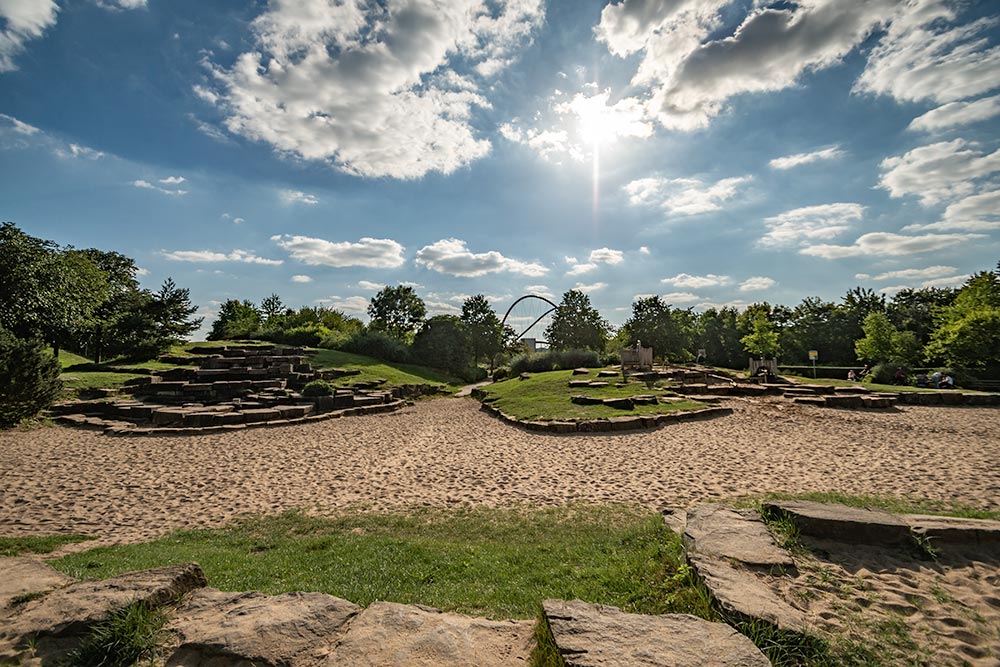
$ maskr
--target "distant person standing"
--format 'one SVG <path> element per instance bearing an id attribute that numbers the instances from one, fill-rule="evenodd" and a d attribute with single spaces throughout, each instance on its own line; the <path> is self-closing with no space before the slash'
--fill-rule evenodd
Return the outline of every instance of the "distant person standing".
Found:
<path id="1" fill-rule="evenodd" d="M 935 388 L 939 388 L 941 381 L 941 375 L 940 371 L 935 371 L 931 376 L 930 381 L 931 379 L 931 386 Z"/>

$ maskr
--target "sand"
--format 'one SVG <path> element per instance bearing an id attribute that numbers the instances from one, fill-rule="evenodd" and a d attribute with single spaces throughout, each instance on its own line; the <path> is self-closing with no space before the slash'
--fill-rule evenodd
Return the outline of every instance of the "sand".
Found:
<path id="1" fill-rule="evenodd" d="M 425 505 L 444 507 L 463 504 L 504 506 L 618 502 L 637 503 L 652 509 L 687 507 L 694 502 L 769 492 L 831 491 L 956 502 L 993 510 L 1000 509 L 1000 411 L 994 408 L 906 406 L 887 411 L 846 411 L 795 405 L 780 399 L 730 399 L 735 414 L 714 420 L 670 425 L 656 431 L 615 434 L 547 435 L 518 430 L 482 413 L 471 398 L 422 401 L 397 413 L 326 421 L 308 425 L 192 437 L 118 438 L 58 426 L 0 433 L 0 537 L 67 532 L 95 535 L 99 540 L 68 547 L 72 550 L 103 544 L 149 540 L 175 528 L 216 527 L 243 513 L 272 513 L 296 507 L 319 515 L 354 506 L 383 510 Z M 884 622 L 902 619 L 926 664 L 1000 666 L 1000 565 L 996 556 L 950 555 L 936 563 L 915 562 L 910 556 L 857 548 L 834 554 L 802 565 L 796 585 L 811 591 L 806 598 L 789 589 L 782 592 L 810 616 L 822 632 L 863 638 Z M 907 664 L 905 647 L 890 664 Z"/>

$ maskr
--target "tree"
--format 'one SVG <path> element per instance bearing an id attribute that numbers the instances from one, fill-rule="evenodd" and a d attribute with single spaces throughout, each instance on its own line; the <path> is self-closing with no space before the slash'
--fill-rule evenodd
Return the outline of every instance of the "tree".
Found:
<path id="1" fill-rule="evenodd" d="M 657 295 L 636 300 L 632 305 L 632 315 L 622 327 L 628 332 L 629 344 L 633 345 L 640 342 L 647 347 L 652 346 L 655 355 L 663 359 L 682 359 L 691 356 L 688 350 L 694 329 L 694 321 L 689 311 L 674 309 Z"/>
<path id="2" fill-rule="evenodd" d="M 738 311 L 731 307 L 725 307 L 720 310 L 710 308 L 703 312 L 698 319 L 696 338 L 699 342 L 699 346 L 705 348 L 705 360 L 710 363 L 730 368 L 739 368 L 743 366 L 743 348 L 740 342 L 740 336 L 737 326 Z"/>
<path id="3" fill-rule="evenodd" d="M 981 272 L 974 275 L 964 284 L 951 305 L 940 309 L 936 321 L 937 325 L 925 349 L 927 360 L 940 360 L 950 365 L 976 368 L 1000 362 L 1000 265 L 997 272 Z"/>
<path id="4" fill-rule="evenodd" d="M 14 426 L 22 420 L 33 416 L 43 409 L 51 405 L 63 388 L 59 377 L 62 368 L 57 357 L 44 347 L 42 341 L 19 339 L 0 327 L 0 429 Z"/>
<path id="5" fill-rule="evenodd" d="M 551 321 L 545 332 L 549 346 L 553 349 L 591 349 L 599 352 L 603 351 L 611 330 L 610 324 L 603 319 L 598 311 L 592 307 L 589 297 L 579 290 L 570 290 L 565 293 L 560 304 L 555 310 Z"/>
<path id="6" fill-rule="evenodd" d="M 284 314 L 285 308 L 279 295 L 275 293 L 273 293 L 261 301 L 259 312 L 263 320 L 264 326 L 272 326 L 276 324 L 276 318 Z"/>
<path id="7" fill-rule="evenodd" d="M 485 297 L 480 293 L 465 300 L 462 307 L 461 321 L 467 334 L 474 365 L 478 363 L 481 357 L 491 358 L 502 350 L 503 344 L 503 334 L 501 322 Z"/>
<path id="8" fill-rule="evenodd" d="M 871 363 L 885 362 L 899 358 L 896 348 L 899 331 L 894 327 L 885 313 L 876 311 L 868 314 L 865 319 L 863 325 L 864 336 L 855 341 L 856 354 L 858 359 Z"/>
<path id="9" fill-rule="evenodd" d="M 412 287 L 401 285 L 394 287 L 385 287 L 371 299 L 367 311 L 371 319 L 370 328 L 376 331 L 382 331 L 399 340 L 404 341 L 409 340 L 419 324 L 423 321 L 426 315 L 426 308 L 424 302 L 416 293 Z"/>
<path id="10" fill-rule="evenodd" d="M 740 339 L 746 351 L 753 356 L 758 356 L 762 358 L 776 358 L 781 352 L 778 333 L 775 326 L 763 312 L 758 311 L 750 323 L 750 332 Z"/>
<path id="11" fill-rule="evenodd" d="M 255 305 L 249 300 L 240 301 L 233 299 L 229 299 L 222 304 L 217 318 L 213 323 L 212 327 L 207 337 L 208 340 L 228 340 L 247 337 L 255 333 L 261 327 L 261 316 Z"/>
<path id="12" fill-rule="evenodd" d="M 138 270 L 134 260 L 120 253 L 91 248 L 81 252 L 105 273 L 108 284 L 107 299 L 96 309 L 90 328 L 80 340 L 76 341 L 81 351 L 99 363 L 104 359 L 106 354 L 128 354 L 132 348 L 126 343 L 137 338 L 137 323 L 149 319 L 138 316 L 147 301 L 139 287 L 136 275 Z M 149 327 L 139 327 L 143 331 Z"/>
<path id="13" fill-rule="evenodd" d="M 192 305 L 190 299 L 190 291 L 186 288 L 178 288 L 171 278 L 167 278 L 161 286 L 160 290 L 152 295 L 152 299 L 149 305 L 153 322 L 155 326 L 155 334 L 161 343 L 163 349 L 180 342 L 201 326 L 203 318 L 192 319 L 192 315 L 197 311 L 197 306 Z"/>
<path id="14" fill-rule="evenodd" d="M 448 371 L 452 375 L 463 376 L 469 368 L 470 352 L 469 338 L 461 320 L 457 316 L 441 315 L 428 319 L 415 336 L 412 348 L 412 354 L 422 364 Z"/>

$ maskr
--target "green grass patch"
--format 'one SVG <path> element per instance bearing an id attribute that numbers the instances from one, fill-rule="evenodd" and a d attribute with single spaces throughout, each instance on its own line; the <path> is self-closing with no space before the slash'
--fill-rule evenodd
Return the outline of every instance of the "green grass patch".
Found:
<path id="1" fill-rule="evenodd" d="M 637 613 L 705 613 L 700 592 L 690 590 L 691 576 L 685 565 L 681 542 L 663 523 L 659 514 L 623 506 L 574 506 L 542 509 L 420 509 L 406 514 L 352 513 L 336 518 L 315 518 L 292 512 L 272 517 L 246 519 L 223 529 L 178 532 L 151 543 L 103 547 L 58 559 L 52 565 L 76 577 L 104 578 L 129 571 L 191 561 L 200 563 L 212 585 L 226 591 L 260 590 L 272 594 L 293 591 L 322 591 L 366 606 L 377 600 L 424 604 L 451 611 L 500 618 L 534 618 L 543 598 L 579 599 L 609 604 Z"/>
<path id="2" fill-rule="evenodd" d="M 732 506 L 745 507 L 759 506 L 762 501 L 771 500 L 805 500 L 823 503 L 834 503 L 846 505 L 851 507 L 880 509 L 895 514 L 927 514 L 965 518 L 1000 520 L 1000 511 L 986 510 L 961 503 L 924 499 L 866 495 L 853 495 L 837 492 L 811 492 L 794 494 L 782 493 L 769 493 L 762 496 L 749 496 L 732 499 L 725 501 Z"/>
<path id="3" fill-rule="evenodd" d="M 84 364 L 90 364 L 92 361 L 80 355 L 64 350 L 60 350 L 58 357 L 62 367 L 64 369 L 77 365 Z"/>
<path id="4" fill-rule="evenodd" d="M 92 627 L 83 637 L 79 646 L 70 652 L 65 662 L 65 667 L 131 667 L 138 664 L 152 664 L 165 638 L 164 627 L 168 619 L 162 610 L 152 608 L 141 602 L 133 602 L 125 607 L 112 612 Z"/>
<path id="5" fill-rule="evenodd" d="M 910 385 L 901 385 L 883 384 L 864 382 L 853 382 L 846 380 L 823 378 L 814 379 L 806 376 L 799 376 L 782 374 L 782 377 L 794 382 L 800 383 L 831 386 L 838 387 L 859 387 L 876 392 L 898 393 L 911 392 L 917 393 L 924 392 L 934 392 L 940 390 L 932 388 L 922 388 Z M 963 389 L 962 392 L 977 393 L 981 393 Z"/>
<path id="6" fill-rule="evenodd" d="M 339 368 L 360 369 L 360 375 L 341 378 L 330 383 L 338 386 L 359 381 L 367 381 L 383 378 L 389 386 L 399 386 L 409 384 L 445 384 L 450 389 L 455 389 L 468 384 L 441 371 L 417 365 L 392 363 L 360 355 L 334 350 L 318 349 L 310 360 L 314 368 L 321 369 Z"/>
<path id="7" fill-rule="evenodd" d="M 485 387 L 490 403 L 506 413 L 524 420 L 571 420 L 633 415 L 650 415 L 679 410 L 701 409 L 705 405 L 688 399 L 672 403 L 660 403 L 652 405 L 637 405 L 631 410 L 618 409 L 602 405 L 580 405 L 571 402 L 571 397 L 578 394 L 604 398 L 615 398 L 642 395 L 667 395 L 671 394 L 658 386 L 632 382 L 618 389 L 615 385 L 619 378 L 598 378 L 596 369 L 585 375 L 574 376 L 572 369 L 533 374 L 527 379 L 512 378 Z M 608 380 L 609 386 L 601 388 L 570 388 L 568 384 L 571 379 Z"/>
<path id="8" fill-rule="evenodd" d="M 31 536 L 27 537 L 0 537 L 0 557 L 10 557 L 25 554 L 45 554 L 50 553 L 62 545 L 95 539 L 92 537 L 83 535 L 69 534 L 65 535 Z"/>
<path id="9" fill-rule="evenodd" d="M 65 389 L 76 391 L 100 388 L 120 388 L 128 380 L 144 376 L 143 374 L 110 372 L 106 371 L 71 371 L 64 373 L 61 377 Z"/>

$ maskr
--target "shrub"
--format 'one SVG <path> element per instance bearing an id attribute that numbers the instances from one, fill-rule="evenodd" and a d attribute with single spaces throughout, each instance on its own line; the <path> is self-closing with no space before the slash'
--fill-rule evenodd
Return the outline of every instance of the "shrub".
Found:
<path id="1" fill-rule="evenodd" d="M 0 428 L 10 427 L 50 406 L 62 391 L 62 383 L 59 378 L 61 366 L 58 360 L 40 341 L 20 339 L 0 327 Z"/>
<path id="2" fill-rule="evenodd" d="M 301 394 L 308 397 L 325 396 L 333 395 L 334 391 L 330 384 L 324 380 L 313 380 L 306 384 Z"/>
<path id="3" fill-rule="evenodd" d="M 602 366 L 601 361 L 597 352 L 588 350 L 565 350 L 561 351 L 551 351 L 521 355 L 515 358 L 510 365 L 510 375 L 518 375 L 524 372 L 536 373 L 562 369 L 568 369 L 580 367 L 598 368 Z"/>
<path id="4" fill-rule="evenodd" d="M 464 380 L 471 383 L 480 382 L 488 378 L 489 375 L 487 370 L 480 366 L 472 366 L 462 372 L 460 377 Z"/>
<path id="5" fill-rule="evenodd" d="M 321 339 L 317 347 L 328 349 L 341 350 L 352 338 L 352 334 L 345 331 L 333 330 Z"/>
<path id="6" fill-rule="evenodd" d="M 893 384 L 896 371 L 901 368 L 909 376 L 909 369 L 900 362 L 885 362 L 874 365 L 869 373 L 864 379 L 868 382 L 880 384 Z"/>
<path id="7" fill-rule="evenodd" d="M 494 381 L 499 381 L 504 379 L 510 376 L 510 367 L 506 366 L 500 366 L 495 368 L 494 368 L 492 377 Z"/>
<path id="8" fill-rule="evenodd" d="M 409 348 L 401 341 L 383 332 L 368 330 L 364 330 L 351 338 L 341 349 L 345 351 L 388 361 L 399 362 L 408 362 L 410 357 Z"/>

